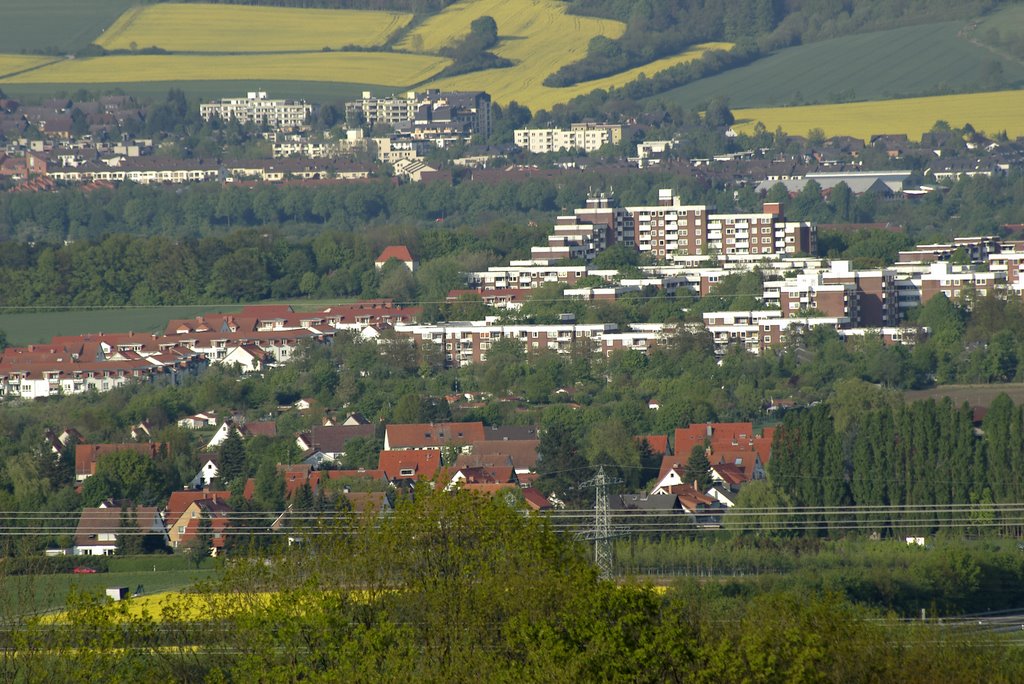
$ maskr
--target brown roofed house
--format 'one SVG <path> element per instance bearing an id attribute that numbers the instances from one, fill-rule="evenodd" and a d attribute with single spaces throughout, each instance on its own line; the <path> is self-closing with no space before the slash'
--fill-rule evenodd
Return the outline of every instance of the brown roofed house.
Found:
<path id="1" fill-rule="evenodd" d="M 430 480 L 436 476 L 441 467 L 441 457 L 439 450 L 429 449 L 409 449 L 407 450 L 385 450 L 380 452 L 379 459 L 379 469 L 384 471 L 389 481 L 414 481 L 422 478 Z"/>
<path id="2" fill-rule="evenodd" d="M 421 449 L 430 449 L 437 450 L 449 446 L 456 446 L 467 452 L 473 443 L 486 440 L 483 423 L 479 422 L 452 423 L 390 424 L 386 427 L 384 450 Z"/>
<path id="3" fill-rule="evenodd" d="M 83 508 L 74 538 L 73 555 L 114 555 L 117 550 L 117 537 L 121 530 L 121 508 L 111 507 Z M 166 544 L 166 533 L 163 521 L 156 507 L 138 507 L 130 511 L 135 517 L 138 528 L 137 534 L 159 536 Z"/>

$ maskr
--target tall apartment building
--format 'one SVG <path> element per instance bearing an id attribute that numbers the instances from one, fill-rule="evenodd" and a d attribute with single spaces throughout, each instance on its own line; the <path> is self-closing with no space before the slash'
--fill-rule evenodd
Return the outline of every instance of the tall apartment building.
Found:
<path id="1" fill-rule="evenodd" d="M 394 127 L 402 123 L 412 120 L 415 115 L 417 98 L 415 91 L 409 91 L 401 95 L 394 95 L 387 97 L 374 97 L 371 91 L 363 91 L 360 99 L 345 103 L 346 118 L 359 117 L 364 124 L 371 127 L 380 124 Z"/>
<path id="2" fill-rule="evenodd" d="M 1005 287 L 1007 273 L 1000 271 L 976 271 L 967 266 L 955 266 L 947 262 L 937 262 L 932 264 L 930 270 L 921 277 L 921 294 L 920 301 L 923 306 L 933 297 L 940 293 L 954 301 L 967 297 L 983 297 Z"/>
<path id="3" fill-rule="evenodd" d="M 480 134 L 486 137 L 491 134 L 491 97 L 484 91 L 451 91 L 428 90 L 421 93 L 410 91 L 402 95 L 386 97 L 374 97 L 370 91 L 363 91 L 362 98 L 345 103 L 347 118 L 359 117 L 368 127 L 381 124 L 390 126 L 401 132 L 425 139 L 437 136 L 465 136 Z"/>
<path id="4" fill-rule="evenodd" d="M 216 102 L 200 104 L 200 116 L 206 121 L 216 118 L 227 120 L 233 118 L 243 124 L 263 125 L 278 129 L 296 128 L 305 124 L 313 112 L 313 105 L 303 101 L 277 100 L 269 99 L 265 91 L 248 92 L 246 98 L 226 98 Z"/>
<path id="5" fill-rule="evenodd" d="M 622 126 L 615 124 L 600 124 L 585 122 L 572 124 L 570 130 L 554 129 L 518 129 L 514 131 L 514 141 L 515 145 L 532 153 L 541 154 L 566 150 L 582 150 L 588 152 L 596 151 L 606 144 L 618 144 L 622 139 Z"/>
<path id="6" fill-rule="evenodd" d="M 381 163 L 392 164 L 403 159 L 416 160 L 421 158 L 432 146 L 431 142 L 409 138 L 389 137 L 372 138 L 376 151 L 376 157 Z"/>
<path id="7" fill-rule="evenodd" d="M 833 261 L 830 270 L 822 273 L 822 283 L 826 285 L 841 285 L 853 288 L 857 302 L 855 314 L 849 316 L 854 327 L 883 327 L 897 325 L 901 318 L 896 271 L 889 269 L 851 270 L 849 261 Z"/>
<path id="8" fill-rule="evenodd" d="M 848 318 L 851 326 L 877 329 L 898 325 L 902 317 L 900 285 L 906 278 L 900 279 L 894 269 L 852 270 L 848 261 L 833 261 L 827 270 L 809 270 L 798 276 L 782 281 L 765 282 L 764 296 L 766 301 L 777 299 L 783 317 L 799 317 L 811 310 L 825 316 Z"/>
<path id="9" fill-rule="evenodd" d="M 762 212 L 745 214 L 717 214 L 705 205 L 683 205 L 670 189 L 659 190 L 658 203 L 652 206 L 618 207 L 605 195 L 589 198 L 585 207 L 575 210 L 574 214 L 581 222 L 605 226 L 610 243 L 620 243 L 650 254 L 659 262 L 672 262 L 701 254 L 771 256 L 813 253 L 816 248 L 816 227 L 806 222 L 786 221 L 780 203 L 765 203 Z"/>

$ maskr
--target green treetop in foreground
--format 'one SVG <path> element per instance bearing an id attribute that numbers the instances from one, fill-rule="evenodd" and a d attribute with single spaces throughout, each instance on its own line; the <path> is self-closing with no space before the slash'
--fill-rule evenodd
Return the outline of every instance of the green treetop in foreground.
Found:
<path id="1" fill-rule="evenodd" d="M 588 561 L 586 549 L 503 499 L 420 488 L 388 517 L 354 517 L 291 533 L 303 542 L 231 559 L 221 582 L 202 591 L 139 606 L 133 600 L 110 604 L 79 596 L 54 630 L 52 619 L 18 628 L 12 636 L 20 656 L 6 661 L 15 681 L 210 681 L 243 682 L 379 680 L 450 681 L 818 682 L 919 681 L 1019 681 L 1024 672 L 1022 653 L 989 633 L 893 622 L 832 597 L 768 591 L 755 597 L 734 595 L 718 584 L 686 584 L 662 593 L 642 584 L 602 582 Z"/>

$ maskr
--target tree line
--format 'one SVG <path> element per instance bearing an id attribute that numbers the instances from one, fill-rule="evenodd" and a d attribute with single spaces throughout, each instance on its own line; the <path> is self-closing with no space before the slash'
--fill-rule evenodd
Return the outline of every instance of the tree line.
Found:
<path id="1" fill-rule="evenodd" d="M 1001 3 L 991 0 L 976 0 L 966 3 L 949 0 L 924 5 L 906 0 L 895 2 L 868 0 L 839 4 L 825 0 L 804 0 L 797 2 L 782 2 L 778 0 L 742 0 L 724 3 L 706 3 L 699 0 L 650 0 L 640 3 L 617 0 L 572 0 L 570 12 L 611 18 L 626 22 L 626 30 L 617 40 L 599 36 L 590 41 L 586 58 L 563 67 L 545 80 L 545 86 L 565 86 L 606 76 L 649 63 L 662 57 L 678 54 L 697 43 L 725 40 L 742 44 L 741 51 L 751 60 L 780 48 L 854 33 L 936 21 L 971 18 L 992 10 Z M 675 67 L 672 76 L 654 78 L 658 88 L 647 94 L 654 94 L 682 84 L 678 79 L 685 71 Z"/>
<path id="2" fill-rule="evenodd" d="M 824 404 L 788 414 L 776 433 L 769 468 L 770 483 L 794 506 L 827 507 L 857 506 L 920 507 L 920 512 L 893 513 L 895 519 L 879 525 L 879 532 L 889 534 L 899 530 L 931 533 L 944 526 L 931 507 L 971 503 L 978 506 L 978 531 L 997 520 L 992 504 L 1020 502 L 1024 463 L 1024 412 L 1004 394 L 992 403 L 978 428 L 970 406 L 956 406 L 948 399 L 906 403 L 879 390 L 860 385 Z M 1017 531 L 1020 522 L 1007 520 L 1007 529 Z"/>
<path id="3" fill-rule="evenodd" d="M 313 529 L 293 531 L 304 543 L 236 556 L 220 579 L 194 593 L 167 597 L 158 608 L 112 603 L 78 594 L 57 620 L 12 619 L 2 636 L 4 665 L 18 680 L 105 681 L 122 677 L 174 681 L 259 681 L 402 679 L 441 681 L 550 681 L 553 672 L 572 681 L 703 682 L 737 681 L 906 682 L 1016 680 L 1024 670 L 1020 651 L 997 637 L 947 626 L 906 624 L 827 592 L 743 591 L 733 584 L 683 582 L 660 592 L 646 584 L 600 580 L 581 544 L 558 534 L 541 518 L 526 515 L 503 499 L 440 491 L 424 491 L 386 517 L 349 518 Z"/>

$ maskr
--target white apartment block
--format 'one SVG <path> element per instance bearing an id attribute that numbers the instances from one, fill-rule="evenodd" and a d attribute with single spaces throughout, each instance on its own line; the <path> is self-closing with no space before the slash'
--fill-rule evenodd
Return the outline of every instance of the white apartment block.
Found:
<path id="1" fill-rule="evenodd" d="M 374 97 L 371 91 L 363 91 L 361 99 L 345 103 L 346 117 L 359 116 L 367 126 L 372 127 L 379 124 L 394 127 L 405 122 L 412 121 L 416 113 L 417 99 L 415 91 L 409 91 L 401 95 L 395 95 L 388 97 Z"/>
<path id="2" fill-rule="evenodd" d="M 429 141 L 407 138 L 396 138 L 382 137 L 372 139 L 376 149 L 377 160 L 386 164 L 393 164 L 400 160 L 418 160 L 434 145 Z"/>
<path id="3" fill-rule="evenodd" d="M 554 129 L 518 129 L 514 131 L 514 142 L 516 146 L 536 154 L 542 154 L 566 150 L 581 150 L 592 153 L 607 144 L 616 144 L 621 141 L 622 125 L 610 124 L 576 123 L 571 125 L 570 130 Z"/>
<path id="4" fill-rule="evenodd" d="M 419 93 L 410 91 L 402 95 L 386 97 L 374 97 L 370 91 L 364 91 L 360 99 L 345 104 L 346 118 L 350 120 L 357 118 L 367 126 L 386 125 L 420 139 L 436 140 L 442 147 L 447 140 L 461 139 L 469 135 L 478 134 L 488 137 L 491 132 L 491 97 L 484 91 L 443 91 L 432 89 Z"/>
<path id="5" fill-rule="evenodd" d="M 437 345 L 443 349 L 447 366 L 457 367 L 485 361 L 491 345 L 495 340 L 506 339 L 518 340 L 527 352 L 549 352 L 566 353 L 583 347 L 594 353 L 606 356 L 618 350 L 632 350 L 646 353 L 660 342 L 666 332 L 663 324 L 636 324 L 626 331 L 620 331 L 614 323 L 590 324 L 579 324 L 573 321 L 550 325 L 500 324 L 489 319 L 485 321 L 450 322 L 431 325 L 413 325 L 401 324 L 394 326 L 397 335 L 411 339 L 418 345 L 427 344 Z"/>
<path id="6" fill-rule="evenodd" d="M 217 118 L 227 121 L 233 118 L 243 124 L 252 123 L 259 126 L 266 126 L 277 129 L 293 129 L 304 125 L 313 112 L 313 105 L 304 101 L 274 100 L 269 99 L 265 91 L 249 92 L 245 98 L 226 98 L 216 102 L 200 104 L 200 116 L 206 121 Z"/>
<path id="7" fill-rule="evenodd" d="M 921 292 L 920 301 L 922 305 L 927 303 L 931 298 L 940 293 L 954 301 L 976 297 L 984 297 L 1004 288 L 1008 272 L 1002 271 L 975 270 L 969 266 L 955 266 L 945 261 L 932 264 L 930 270 L 921 277 Z"/>
<path id="8" fill-rule="evenodd" d="M 742 214 L 718 214 L 705 205 L 682 205 L 671 189 L 661 189 L 655 206 L 614 207 L 611 199 L 603 195 L 589 198 L 585 207 L 574 211 L 578 224 L 588 223 L 606 228 L 608 245 L 620 243 L 650 254 L 657 262 L 688 263 L 697 255 L 714 255 L 729 259 L 749 257 L 755 260 L 770 259 L 802 253 L 812 254 L 816 247 L 816 227 L 808 223 L 786 221 L 779 203 L 765 203 L 761 212 Z"/>

